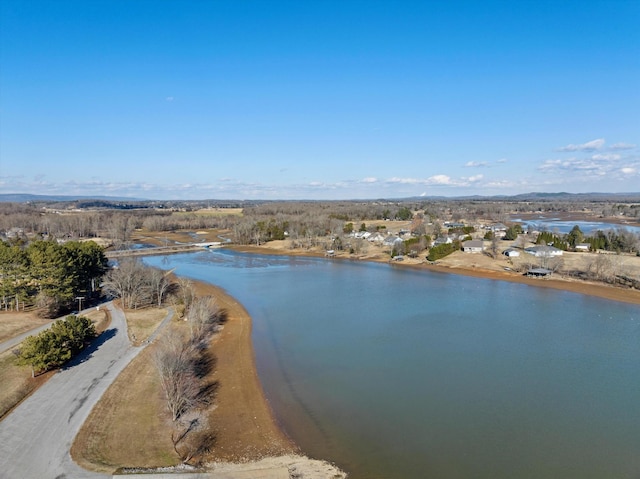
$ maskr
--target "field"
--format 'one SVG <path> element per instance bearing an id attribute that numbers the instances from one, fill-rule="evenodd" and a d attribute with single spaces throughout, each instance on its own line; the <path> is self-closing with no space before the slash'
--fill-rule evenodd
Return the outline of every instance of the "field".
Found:
<path id="1" fill-rule="evenodd" d="M 126 310 L 126 317 L 128 326 L 129 338 L 134 345 L 139 345 L 149 338 L 169 311 L 165 308 L 144 308 L 146 309 L 132 310 Z"/>
<path id="2" fill-rule="evenodd" d="M 32 329 L 50 322 L 51 320 L 40 318 L 35 314 L 31 312 L 17 312 L 9 311 L 9 312 L 0 312 L 0 342 L 12 338 Z"/>
<path id="3" fill-rule="evenodd" d="M 195 211 L 183 212 L 175 212 L 171 215 L 180 216 L 192 215 L 201 216 L 221 217 L 230 216 L 242 216 L 243 208 L 203 208 Z"/>

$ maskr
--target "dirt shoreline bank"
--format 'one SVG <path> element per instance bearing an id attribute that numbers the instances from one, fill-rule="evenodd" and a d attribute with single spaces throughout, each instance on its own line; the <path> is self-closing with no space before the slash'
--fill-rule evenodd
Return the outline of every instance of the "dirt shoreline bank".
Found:
<path id="1" fill-rule="evenodd" d="M 194 285 L 199 296 L 209 295 L 215 297 L 219 307 L 227 312 L 227 320 L 222 329 L 213 340 L 213 348 L 216 359 L 216 369 L 213 379 L 220 383 L 220 389 L 217 394 L 216 406 L 210 418 L 211 423 L 216 427 L 216 445 L 215 459 L 234 462 L 258 459 L 262 457 L 298 453 L 298 448 L 285 434 L 277 423 L 258 377 L 251 335 L 252 327 L 251 318 L 243 305 L 218 286 L 195 280 Z"/>
<path id="2" fill-rule="evenodd" d="M 326 461 L 311 459 L 303 455 L 298 447 L 285 433 L 278 423 L 258 377 L 251 334 L 253 321 L 243 305 L 218 286 L 200 281 L 193 281 L 198 296 L 210 295 L 216 298 L 218 306 L 227 312 L 227 320 L 213 341 L 213 347 L 216 358 L 216 369 L 213 378 L 221 384 L 216 399 L 216 406 L 209 417 L 209 423 L 215 426 L 216 442 L 212 460 L 207 462 L 207 469 L 233 477 L 234 473 L 245 474 L 251 470 L 255 478 L 264 477 L 262 473 L 288 470 L 287 476 L 309 479 L 342 479 L 346 477 L 345 473 Z"/>

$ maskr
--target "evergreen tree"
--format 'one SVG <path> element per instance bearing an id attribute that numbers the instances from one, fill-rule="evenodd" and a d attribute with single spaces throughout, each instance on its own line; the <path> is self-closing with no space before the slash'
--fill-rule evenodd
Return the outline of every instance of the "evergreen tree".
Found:
<path id="1" fill-rule="evenodd" d="M 17 363 L 32 366 L 32 376 L 37 372 L 44 372 L 52 368 L 60 366 L 66 362 L 83 349 L 86 343 L 97 336 L 94 324 L 88 318 L 71 315 L 63 320 L 58 320 L 53 323 L 50 329 L 43 331 L 37 335 L 26 338 L 21 345 Z"/>
<path id="2" fill-rule="evenodd" d="M 60 337 L 51 330 L 46 330 L 35 336 L 30 336 L 23 341 L 20 348 L 20 354 L 18 360 L 18 364 L 31 365 L 33 377 L 36 373 L 45 372 L 52 368 L 60 365 L 67 361 L 71 356 L 70 349 L 66 347 Z"/>
<path id="3" fill-rule="evenodd" d="M 572 229 L 567 236 L 567 242 L 573 249 L 578 244 L 584 242 L 584 235 L 577 224 Z"/>

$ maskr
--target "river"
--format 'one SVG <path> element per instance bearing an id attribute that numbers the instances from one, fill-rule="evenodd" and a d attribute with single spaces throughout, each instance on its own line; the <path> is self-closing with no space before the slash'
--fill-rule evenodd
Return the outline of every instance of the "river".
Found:
<path id="1" fill-rule="evenodd" d="M 243 254 L 224 249 L 144 259 L 146 263 L 219 285 L 243 303 L 254 320 L 253 338 L 259 375 L 268 398 L 283 428 L 309 455 L 335 462 L 355 479 L 454 478 L 640 478 L 640 307 L 572 293 L 506 282 L 404 268 L 391 265 L 308 258 Z"/>

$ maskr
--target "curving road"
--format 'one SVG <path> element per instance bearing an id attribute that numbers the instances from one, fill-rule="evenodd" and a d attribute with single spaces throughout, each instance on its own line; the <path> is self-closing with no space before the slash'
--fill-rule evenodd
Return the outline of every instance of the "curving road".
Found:
<path id="1" fill-rule="evenodd" d="M 91 410 L 111 383 L 124 368 L 143 348 L 132 347 L 128 339 L 125 317 L 121 311 L 108 302 L 112 320 L 110 327 L 74 360 L 48 380 L 44 385 L 22 403 L 0 423 L 0 478 L 23 479 L 72 479 L 103 479 L 107 476 L 82 469 L 72 461 L 69 451 L 76 434 Z M 166 324 L 172 315 L 171 311 L 162 325 Z"/>
<path id="2" fill-rule="evenodd" d="M 124 312 L 107 303 L 112 319 L 110 327 L 81 354 L 55 375 L 0 422 L 0 479 L 106 479 L 118 477 L 86 470 L 77 465 L 70 456 L 71 445 L 80 428 L 94 406 L 111 383 L 126 366 L 144 347 L 152 341 L 173 316 L 173 309 L 169 312 L 157 329 L 142 347 L 132 347 L 128 338 Z M 133 474 L 124 477 L 147 479 L 289 479 L 289 474 L 287 465 L 277 464 L 264 467 L 249 468 L 242 470 L 225 472 L 169 474 Z M 313 477 L 334 477 L 327 474 Z"/>

